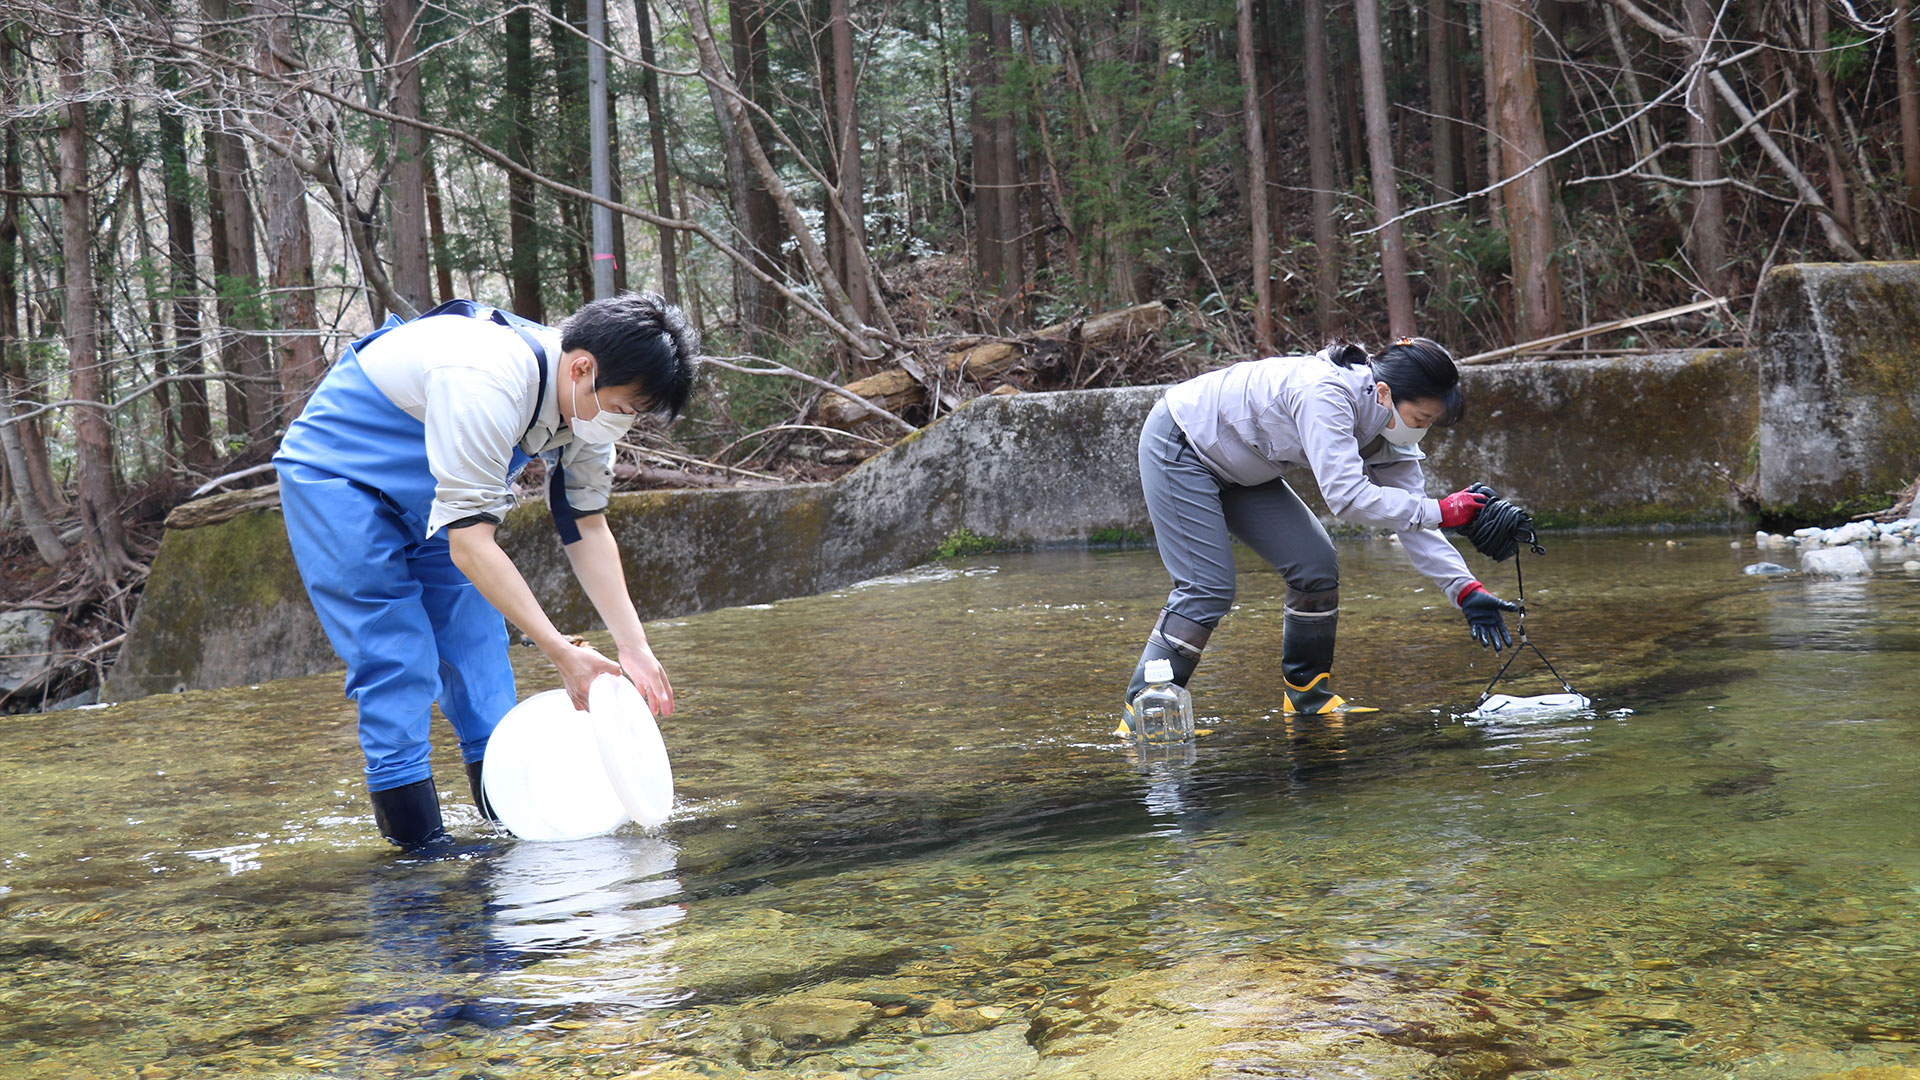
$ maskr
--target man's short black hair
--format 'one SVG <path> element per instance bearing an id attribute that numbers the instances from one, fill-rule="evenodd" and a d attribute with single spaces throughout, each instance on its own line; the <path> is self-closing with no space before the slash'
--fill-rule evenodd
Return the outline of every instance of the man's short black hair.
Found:
<path id="1" fill-rule="evenodd" d="M 585 350 L 598 362 L 594 390 L 634 386 L 648 411 L 670 420 L 680 414 L 690 394 L 699 339 L 679 308 L 652 292 L 632 292 L 589 302 L 560 323 L 561 351 Z"/>

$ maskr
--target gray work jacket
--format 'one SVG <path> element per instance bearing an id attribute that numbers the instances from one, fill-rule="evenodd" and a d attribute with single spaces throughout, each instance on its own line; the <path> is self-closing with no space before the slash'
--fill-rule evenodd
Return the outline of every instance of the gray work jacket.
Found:
<path id="1" fill-rule="evenodd" d="M 1369 367 L 1342 368 L 1323 353 L 1247 361 L 1209 372 L 1170 388 L 1165 399 L 1170 413 L 1203 463 L 1226 483 L 1251 487 L 1279 478 L 1289 467 L 1310 467 L 1330 512 L 1344 521 L 1395 531 L 1415 569 L 1441 587 L 1451 602 L 1473 578 L 1456 548 L 1439 531 L 1439 501 L 1427 497 L 1419 447 L 1398 447 L 1381 437 L 1392 411 L 1374 398 L 1376 381 Z"/>

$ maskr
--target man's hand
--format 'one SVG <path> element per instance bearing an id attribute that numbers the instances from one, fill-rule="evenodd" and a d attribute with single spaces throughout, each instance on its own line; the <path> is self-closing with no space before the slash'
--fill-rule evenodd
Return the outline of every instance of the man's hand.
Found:
<path id="1" fill-rule="evenodd" d="M 642 645 L 637 647 L 621 648 L 619 652 L 621 666 L 641 694 L 656 717 L 671 716 L 675 706 L 673 690 L 662 666 L 649 647 Z"/>
<path id="2" fill-rule="evenodd" d="M 571 703 L 577 711 L 585 711 L 588 706 L 588 690 L 592 682 L 602 674 L 621 675 L 622 667 L 587 645 L 566 640 L 545 651 L 545 654 L 558 670 Z"/>

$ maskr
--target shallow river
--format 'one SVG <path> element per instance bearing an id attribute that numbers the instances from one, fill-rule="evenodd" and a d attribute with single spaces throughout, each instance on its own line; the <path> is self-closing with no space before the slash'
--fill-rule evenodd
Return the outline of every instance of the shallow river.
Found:
<path id="1" fill-rule="evenodd" d="M 1293 724 L 1276 711 L 1282 582 L 1247 556 L 1238 609 L 1217 635 L 1193 687 L 1205 734 L 1193 753 L 1144 761 L 1110 737 L 1115 699 L 1165 588 L 1151 551 L 1046 552 L 967 559 L 815 597 L 660 622 L 650 629 L 682 702 L 666 727 L 681 803 L 666 829 L 568 844 L 517 843 L 478 824 L 453 755 L 439 750 L 443 800 L 466 854 L 429 862 L 396 858 L 374 832 L 338 675 L 6 720 L 0 751 L 0 1077 L 1018 1077 L 1729 1077 L 1891 1076 L 1920 1065 L 1919 577 L 1882 558 L 1871 581 L 1844 584 L 1742 576 L 1764 554 L 1698 535 L 1548 539 L 1550 555 L 1525 561 L 1532 638 L 1597 706 L 1579 717 L 1493 723 L 1463 719 L 1497 666 L 1388 541 L 1343 541 L 1344 599 L 1336 686 L 1381 714 Z M 1511 693 L 1558 690 L 1529 654 Z M 1471 557 L 1493 589 L 1511 597 L 1514 570 Z M 533 653 L 522 653 L 522 694 L 552 685 Z"/>

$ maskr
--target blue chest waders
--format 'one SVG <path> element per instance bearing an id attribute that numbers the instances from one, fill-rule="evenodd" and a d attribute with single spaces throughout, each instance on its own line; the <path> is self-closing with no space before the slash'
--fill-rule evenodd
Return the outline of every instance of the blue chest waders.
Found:
<path id="1" fill-rule="evenodd" d="M 275 457 L 289 542 L 314 610 L 346 669 L 345 694 L 356 703 L 367 784 L 383 836 L 406 849 L 444 839 L 428 754 L 431 711 L 436 701 L 453 726 L 479 803 L 478 771 L 491 732 L 516 701 L 505 620 L 451 561 L 446 530 L 426 536 L 436 486 L 426 455 L 425 425 L 392 403 L 366 376 L 357 354 L 402 321 L 391 316 L 385 326 L 351 345 L 327 374 L 285 436 Z M 536 324 L 459 299 L 423 314 L 486 317 L 514 329 L 533 350 L 539 374 L 536 420 L 548 380 L 546 350 L 528 329 Z M 565 543 L 579 539 L 557 461 L 552 461 L 552 508 Z M 506 482 L 531 460 L 516 444 Z"/>

